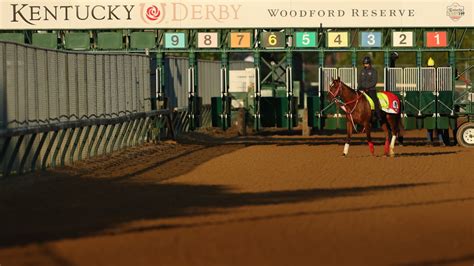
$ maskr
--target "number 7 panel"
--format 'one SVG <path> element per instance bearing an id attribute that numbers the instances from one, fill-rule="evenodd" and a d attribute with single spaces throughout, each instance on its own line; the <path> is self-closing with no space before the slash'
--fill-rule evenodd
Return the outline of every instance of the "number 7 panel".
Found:
<path id="1" fill-rule="evenodd" d="M 230 48 L 251 48 L 251 41 L 252 41 L 250 32 L 231 32 L 230 35 Z"/>

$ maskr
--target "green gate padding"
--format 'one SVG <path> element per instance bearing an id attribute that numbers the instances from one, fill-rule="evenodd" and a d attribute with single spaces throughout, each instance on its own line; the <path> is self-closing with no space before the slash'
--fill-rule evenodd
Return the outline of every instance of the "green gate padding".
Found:
<path id="1" fill-rule="evenodd" d="M 0 41 L 8 41 L 20 43 L 25 43 L 25 38 L 23 33 L 0 33 Z"/>
<path id="2" fill-rule="evenodd" d="M 413 91 L 408 91 L 405 96 L 402 100 L 403 104 L 403 112 L 408 115 L 411 116 L 418 115 L 419 110 L 420 106 L 419 101 L 420 101 L 419 92 Z"/>
<path id="3" fill-rule="evenodd" d="M 98 40 L 97 41 L 97 48 L 103 50 L 119 50 L 123 48 L 122 33 L 118 32 L 99 32 L 97 36 Z"/>
<path id="4" fill-rule="evenodd" d="M 435 113 L 436 113 L 436 95 L 431 92 L 421 92 L 420 95 L 420 105 L 421 113 L 424 115 L 431 115 Z"/>
<path id="5" fill-rule="evenodd" d="M 453 92 L 449 91 L 440 91 L 438 96 L 437 107 L 437 113 L 441 114 L 442 115 L 447 115 L 451 114 L 454 103 L 453 100 Z"/>
<path id="6" fill-rule="evenodd" d="M 132 32 L 130 36 L 131 40 L 130 44 L 132 49 L 151 49 L 156 47 L 155 37 L 155 33 L 153 32 Z"/>
<path id="7" fill-rule="evenodd" d="M 307 97 L 308 115 L 308 126 L 315 128 L 320 129 L 321 125 L 321 119 L 319 115 L 321 108 L 321 103 L 319 97 L 315 96 L 309 96 Z"/>
<path id="8" fill-rule="evenodd" d="M 190 121 L 195 123 L 194 124 L 194 125 L 196 128 L 201 127 L 202 123 L 202 118 L 201 120 L 202 113 L 201 115 L 202 105 L 202 97 L 197 96 L 193 96 L 195 97 L 190 98 L 191 106 L 191 108 L 193 108 L 194 117 L 194 121 Z"/>
<path id="9" fill-rule="evenodd" d="M 275 110 L 274 97 L 261 97 L 260 100 L 260 123 L 262 127 L 274 127 L 276 123 L 276 114 Z"/>
<path id="10" fill-rule="evenodd" d="M 43 48 L 56 49 L 57 49 L 57 34 L 55 33 L 33 33 L 32 38 L 32 44 L 35 46 Z"/>
<path id="11" fill-rule="evenodd" d="M 223 101 L 221 97 L 211 97 L 211 109 L 212 127 L 223 127 L 223 118 L 220 116 L 223 112 Z M 226 106 L 227 104 L 227 114 L 230 114 L 231 109 L 230 111 L 231 98 L 226 96 L 225 100 L 227 101 Z M 227 123 L 226 127 L 230 127 L 231 123 L 230 119 L 227 119 Z"/>
<path id="12" fill-rule="evenodd" d="M 275 97 L 276 115 L 276 123 L 277 127 L 284 128 L 288 128 L 289 126 L 290 120 L 288 115 L 289 111 L 288 97 Z M 291 103 L 292 105 L 292 122 L 291 127 L 293 127 L 297 126 L 298 122 L 298 120 L 297 97 L 292 97 Z"/>
<path id="13" fill-rule="evenodd" d="M 85 32 L 77 32 L 73 33 L 66 33 L 65 36 L 65 49 L 74 50 L 89 50 L 90 48 L 90 41 L 89 34 Z"/>

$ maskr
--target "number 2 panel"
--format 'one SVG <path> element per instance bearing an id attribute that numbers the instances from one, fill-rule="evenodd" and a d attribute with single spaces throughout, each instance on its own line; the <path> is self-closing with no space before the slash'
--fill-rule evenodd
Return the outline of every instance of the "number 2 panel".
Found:
<path id="1" fill-rule="evenodd" d="M 413 47 L 414 45 L 414 33 L 411 31 L 394 31 L 396 32 L 392 32 L 392 47 Z"/>

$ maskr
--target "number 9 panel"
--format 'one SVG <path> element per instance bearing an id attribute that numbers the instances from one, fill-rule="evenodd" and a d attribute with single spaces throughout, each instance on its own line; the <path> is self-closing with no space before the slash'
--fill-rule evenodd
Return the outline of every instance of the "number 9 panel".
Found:
<path id="1" fill-rule="evenodd" d="M 186 46 L 186 40 L 185 35 L 184 33 L 180 33 L 174 32 L 172 33 L 165 33 L 165 48 L 185 48 Z"/>

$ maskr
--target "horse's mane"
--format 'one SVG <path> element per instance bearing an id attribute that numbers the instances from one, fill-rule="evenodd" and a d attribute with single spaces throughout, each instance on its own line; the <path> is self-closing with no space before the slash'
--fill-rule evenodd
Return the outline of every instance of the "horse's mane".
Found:
<path id="1" fill-rule="evenodd" d="M 338 82 L 340 83 L 344 86 L 351 90 L 352 91 L 357 94 L 360 93 L 359 91 L 354 89 L 346 84 L 338 77 L 338 79 L 333 80 L 333 84 L 334 82 Z"/>

